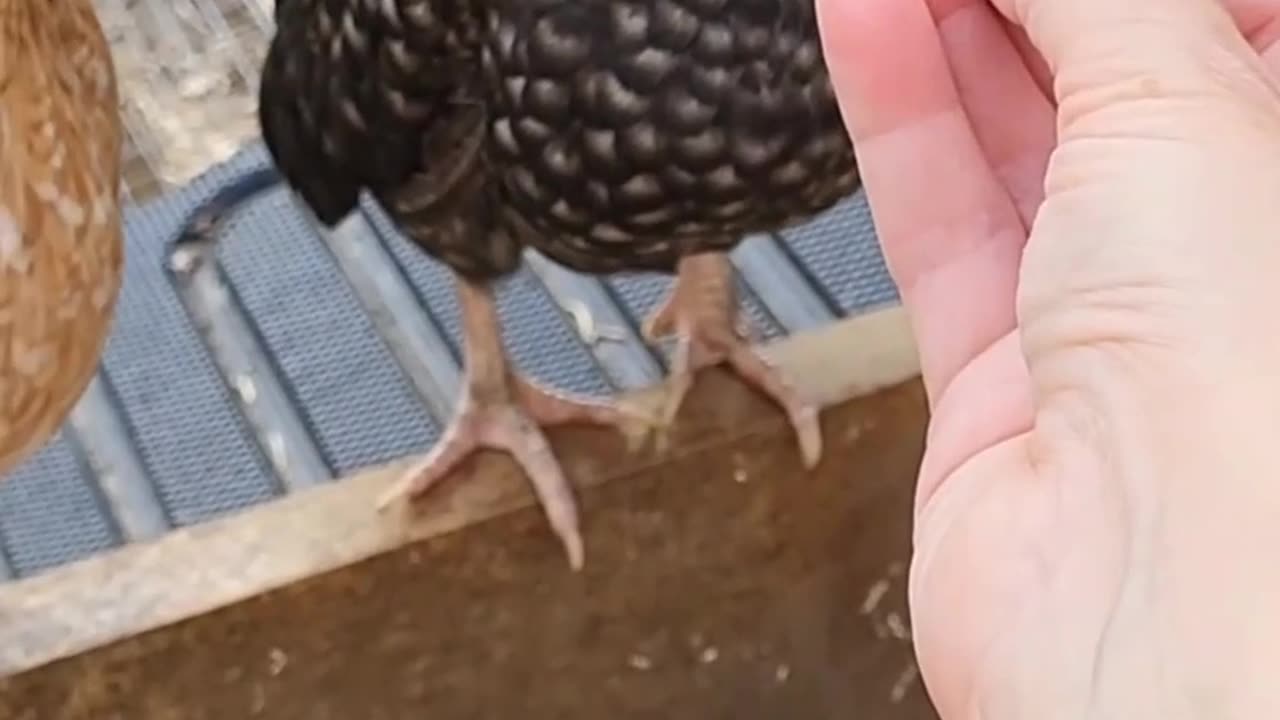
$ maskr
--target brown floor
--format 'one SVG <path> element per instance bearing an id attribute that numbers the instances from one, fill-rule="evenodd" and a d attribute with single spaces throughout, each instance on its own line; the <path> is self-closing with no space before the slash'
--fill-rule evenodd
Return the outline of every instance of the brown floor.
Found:
<path id="1" fill-rule="evenodd" d="M 905 604 L 911 486 L 922 445 L 924 413 L 921 390 L 915 382 L 829 410 L 824 420 L 828 455 L 813 476 L 797 473 L 791 439 L 776 423 L 766 430 L 582 492 L 589 562 L 581 576 L 569 572 L 537 509 L 526 509 L 420 543 L 107 647 L 0 681 L 0 717 L 28 720 L 272 719 L 493 718 L 869 718 L 934 718 L 913 666 Z"/>

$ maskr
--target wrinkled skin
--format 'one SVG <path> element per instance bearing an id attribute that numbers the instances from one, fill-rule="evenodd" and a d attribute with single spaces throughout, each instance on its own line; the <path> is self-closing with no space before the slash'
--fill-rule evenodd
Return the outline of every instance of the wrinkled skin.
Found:
<path id="1" fill-rule="evenodd" d="M 933 415 L 919 485 L 910 598 L 922 676 L 944 719 L 1280 717 L 1273 679 L 1280 660 L 1279 484 L 1275 445 L 1280 426 L 1280 345 L 1268 319 L 1279 302 L 1280 95 L 1277 91 L 1279 3 L 1262 0 L 1071 0 L 818 0 L 825 48 L 888 260 L 916 329 Z"/>

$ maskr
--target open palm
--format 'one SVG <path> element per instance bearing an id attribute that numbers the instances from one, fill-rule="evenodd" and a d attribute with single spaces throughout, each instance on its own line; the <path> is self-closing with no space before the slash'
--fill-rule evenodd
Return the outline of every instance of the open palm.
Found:
<path id="1" fill-rule="evenodd" d="M 1111 451 L 1126 429 L 1098 426 L 1082 400 L 1117 355 L 1132 359 L 1163 352 L 1150 337 L 1167 331 L 1172 348 L 1185 327 L 1148 322 L 1152 313 L 1127 311 L 1129 300 L 1177 275 L 1172 263 L 1115 263 L 1115 247 L 1129 241 L 1132 228 L 1105 218 L 1121 178 L 1094 179 L 1089 173 L 1131 149 L 1093 158 L 1086 113 L 1067 114 L 1064 94 L 1096 68 L 1089 66 L 1054 86 L 1049 66 L 1059 71 L 1089 38 L 1059 37 L 1035 25 L 1051 13 L 1088 13 L 1103 6 L 1160 6 L 1160 0 L 1071 0 L 1070 4 L 1048 0 L 818 0 L 826 54 L 855 144 L 884 252 L 913 321 L 933 415 L 919 484 L 911 596 L 918 653 L 930 692 L 944 717 L 1086 717 L 1110 692 L 1102 666 L 1119 663 L 1134 667 L 1138 682 L 1155 682 L 1161 646 L 1129 620 L 1178 614 L 1145 614 L 1151 572 L 1138 560 L 1163 551 L 1149 547 L 1144 524 L 1154 515 L 1131 484 L 1142 475 Z M 1280 2 L 1235 0 L 1225 3 L 1235 24 L 1263 58 L 1237 74 L 1269 91 L 1264 63 L 1280 67 L 1274 48 Z M 1186 150 L 1151 149 L 1170 167 L 1209 167 L 1210 152 L 1189 143 Z M 1097 237 L 1061 243 L 1082 215 L 1096 222 Z M 1118 176 L 1143 165 L 1143 147 L 1126 164 L 1102 169 Z M 1020 26 L 1030 18 L 1029 32 L 1051 63 L 1043 61 Z M 1084 293 L 1093 308 L 1069 307 Z M 1167 200 L 1180 188 L 1154 188 Z M 1212 9 L 1191 21 L 1212 23 Z"/>

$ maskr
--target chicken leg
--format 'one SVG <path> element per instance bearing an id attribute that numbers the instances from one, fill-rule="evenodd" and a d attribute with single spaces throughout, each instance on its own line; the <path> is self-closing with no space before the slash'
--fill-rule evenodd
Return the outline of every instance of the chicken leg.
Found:
<path id="1" fill-rule="evenodd" d="M 786 377 L 752 347 L 738 322 L 739 310 L 730 260 L 725 253 L 706 253 L 683 257 L 679 262 L 675 284 L 663 305 L 651 315 L 644 327 L 644 334 L 651 343 L 675 333 L 678 342 L 671 363 L 663 413 L 665 422 L 670 424 L 691 386 L 695 371 L 725 362 L 743 379 L 776 401 L 785 410 L 796 433 L 805 467 L 810 469 L 817 464 L 822 452 L 822 440 L 817 408 L 802 398 Z"/>
<path id="2" fill-rule="evenodd" d="M 503 344 L 495 297 L 490 287 L 457 278 L 466 356 L 463 391 L 449 426 L 434 448 L 407 472 L 379 503 L 380 510 L 402 496 L 414 500 L 427 492 L 474 451 L 483 448 L 508 451 L 526 473 L 552 527 L 563 544 L 571 566 L 578 571 L 585 561 L 574 495 L 540 426 L 578 422 L 621 427 L 633 415 L 614 402 L 574 397 L 543 388 L 522 376 L 510 366 Z"/>

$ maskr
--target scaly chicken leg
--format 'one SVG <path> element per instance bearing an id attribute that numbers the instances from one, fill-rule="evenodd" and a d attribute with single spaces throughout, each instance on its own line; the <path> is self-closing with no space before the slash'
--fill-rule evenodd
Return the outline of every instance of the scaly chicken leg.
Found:
<path id="1" fill-rule="evenodd" d="M 427 456 L 412 467 L 378 504 L 381 509 L 400 497 L 419 498 L 476 450 L 484 448 L 508 451 L 526 473 L 552 527 L 564 545 L 571 567 L 579 570 L 584 562 L 584 548 L 579 530 L 577 509 L 570 486 L 540 426 L 579 422 L 620 427 L 633 415 L 613 402 L 578 398 L 539 387 L 510 366 L 502 341 L 500 321 L 492 288 L 457 278 L 466 356 L 463 392 L 447 430 Z"/>
<path id="2" fill-rule="evenodd" d="M 673 419 L 692 384 L 694 373 L 698 370 L 725 362 L 741 377 L 780 404 L 786 412 L 797 435 L 804 464 L 808 469 L 816 465 L 822 453 L 822 440 L 817 408 L 803 399 L 785 377 L 752 347 L 738 324 L 739 310 L 730 260 L 725 253 L 712 252 L 687 256 L 679 261 L 675 284 L 663 305 L 651 315 L 644 327 L 644 334 L 651 343 L 675 333 L 677 343 L 667 384 L 663 419 L 668 423 Z"/>

